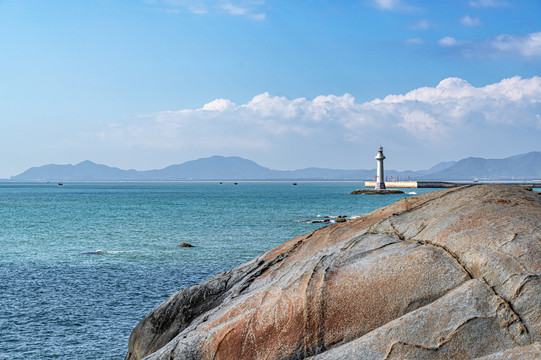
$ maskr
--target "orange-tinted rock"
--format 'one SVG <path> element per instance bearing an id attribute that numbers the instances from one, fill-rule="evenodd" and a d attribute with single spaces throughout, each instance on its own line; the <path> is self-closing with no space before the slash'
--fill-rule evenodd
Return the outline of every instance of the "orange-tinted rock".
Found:
<path id="1" fill-rule="evenodd" d="M 481 360 L 537 360 L 541 359 L 541 343 L 537 342 L 530 345 L 522 347 L 517 347 L 502 351 L 486 356 L 478 359 Z"/>
<path id="2" fill-rule="evenodd" d="M 139 359 L 148 355 L 150 359 L 299 359 L 310 358 L 319 360 L 358 359 L 471 359 L 475 358 L 498 359 L 525 354 L 540 354 L 541 331 L 541 197 L 518 187 L 499 185 L 477 185 L 429 193 L 407 198 L 346 223 L 332 225 L 293 239 L 249 262 L 197 285 L 182 290 L 173 295 L 138 324 L 130 337 L 128 359 Z"/>

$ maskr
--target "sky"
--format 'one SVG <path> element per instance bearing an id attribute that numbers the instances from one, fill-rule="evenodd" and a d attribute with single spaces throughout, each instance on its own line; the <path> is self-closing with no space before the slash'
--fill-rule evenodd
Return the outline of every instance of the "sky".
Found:
<path id="1" fill-rule="evenodd" d="M 341 0 L 47 0 L 0 0 L 0 178 L 9 178 L 35 165 L 76 163 L 87 160 L 124 169 L 148 170 L 214 155 L 245 157 L 269 168 L 285 170 L 313 167 L 344 169 L 373 169 L 378 145 L 384 146 L 386 168 L 400 170 L 422 170 L 442 162 L 470 157 L 501 158 L 541 149 L 541 0 Z"/>

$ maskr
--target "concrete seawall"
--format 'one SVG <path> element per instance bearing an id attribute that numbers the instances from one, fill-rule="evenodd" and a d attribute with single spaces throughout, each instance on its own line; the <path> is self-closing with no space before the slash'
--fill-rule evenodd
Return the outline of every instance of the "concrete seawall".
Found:
<path id="1" fill-rule="evenodd" d="M 386 188 L 450 188 L 474 184 L 478 184 L 480 183 L 468 182 L 455 182 L 433 181 L 386 181 L 385 184 Z M 527 188 L 531 188 L 536 187 L 534 183 L 505 183 L 508 185 L 518 185 Z M 373 181 L 365 181 L 365 188 L 375 188 L 375 182 Z"/>
<path id="2" fill-rule="evenodd" d="M 384 183 L 387 188 L 418 188 L 418 182 L 416 181 L 394 181 L 390 182 L 388 181 Z M 369 181 L 365 182 L 365 187 L 370 188 L 374 188 L 375 186 L 375 182 L 373 181 Z"/>

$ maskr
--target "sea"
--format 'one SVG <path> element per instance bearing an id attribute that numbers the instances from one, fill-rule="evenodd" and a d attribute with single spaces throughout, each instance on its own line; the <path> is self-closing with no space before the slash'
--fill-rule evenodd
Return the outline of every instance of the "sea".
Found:
<path id="1" fill-rule="evenodd" d="M 406 189 L 406 194 L 381 196 L 349 195 L 351 191 L 364 186 L 361 182 L 261 182 L 107 183 L 7 183 L 0 184 L 0 359 L 123 359 L 127 351 L 128 338 L 132 330 L 145 315 L 178 290 L 200 282 L 249 260 L 294 237 L 328 225 L 338 216 L 357 217 L 406 197 L 435 189 Z M 178 246 L 183 242 L 194 245 L 190 248 Z"/>

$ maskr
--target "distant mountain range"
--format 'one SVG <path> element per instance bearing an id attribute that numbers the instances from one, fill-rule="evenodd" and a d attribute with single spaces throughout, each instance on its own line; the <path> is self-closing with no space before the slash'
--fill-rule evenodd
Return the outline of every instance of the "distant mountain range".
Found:
<path id="1" fill-rule="evenodd" d="M 30 168 L 22 173 L 9 179 L 13 181 L 172 181 L 207 180 L 227 181 L 242 180 L 373 180 L 375 173 L 375 169 L 367 170 L 347 170 L 316 168 L 309 168 L 289 171 L 273 170 L 259 165 L 253 161 L 237 157 L 212 156 L 179 164 L 156 170 L 141 171 L 133 170 L 124 170 L 117 168 L 85 161 L 75 165 L 57 165 L 53 164 Z M 541 152 L 533 152 L 500 159 L 487 159 L 470 157 L 456 162 L 442 162 L 427 170 L 413 171 L 403 171 L 385 170 L 385 176 L 403 179 L 422 180 L 472 181 L 476 179 L 488 181 L 515 180 L 534 180 L 541 179 Z"/>

